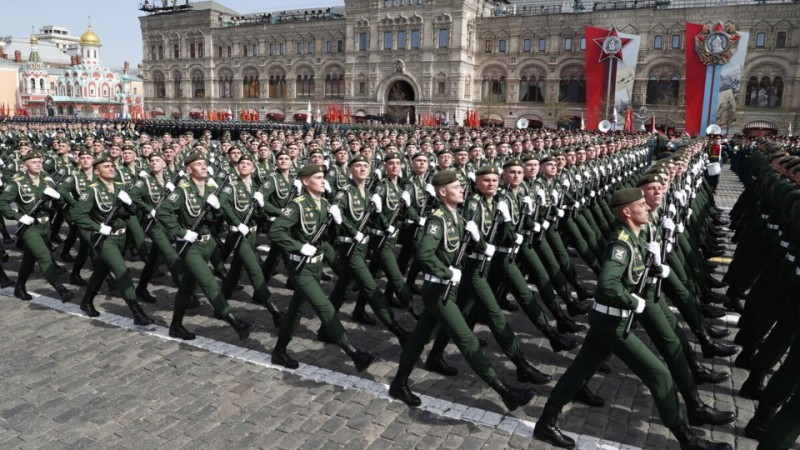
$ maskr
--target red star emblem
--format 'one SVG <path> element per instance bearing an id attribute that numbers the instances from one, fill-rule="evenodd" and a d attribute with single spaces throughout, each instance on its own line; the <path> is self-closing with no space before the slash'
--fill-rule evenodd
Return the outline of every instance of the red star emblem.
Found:
<path id="1" fill-rule="evenodd" d="M 612 26 L 608 34 L 605 38 L 596 38 L 592 40 L 601 48 L 601 54 L 598 62 L 602 62 L 608 59 L 615 59 L 621 61 L 623 57 L 622 49 L 632 40 L 629 38 L 621 38 L 615 26 Z"/>

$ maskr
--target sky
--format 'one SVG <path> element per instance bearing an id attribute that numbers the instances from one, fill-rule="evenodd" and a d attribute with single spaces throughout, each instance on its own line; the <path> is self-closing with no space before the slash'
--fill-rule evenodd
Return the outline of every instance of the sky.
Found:
<path id="1" fill-rule="evenodd" d="M 76 37 L 86 32 L 90 15 L 93 30 L 101 40 L 101 57 L 103 65 L 113 68 L 121 68 L 126 60 L 134 67 L 142 61 L 142 44 L 139 17 L 145 13 L 139 11 L 140 0 L 4 0 L 3 5 L 4 22 L 0 26 L 0 36 L 28 37 L 32 32 L 38 33 L 40 28 L 46 25 L 55 25 L 67 27 Z M 287 2 L 271 0 L 219 0 L 216 2 L 243 14 L 261 12 L 281 11 L 286 9 Z M 298 9 L 334 6 L 343 6 L 344 0 L 291 0 L 291 9 Z M 179 0 L 177 4 L 184 4 L 184 0 Z"/>

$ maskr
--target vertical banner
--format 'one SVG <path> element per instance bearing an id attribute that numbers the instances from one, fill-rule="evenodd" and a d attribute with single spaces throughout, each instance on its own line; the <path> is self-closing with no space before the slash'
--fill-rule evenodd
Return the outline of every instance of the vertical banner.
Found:
<path id="1" fill-rule="evenodd" d="M 707 127 L 712 124 L 716 124 L 722 86 L 738 90 L 739 83 L 732 83 L 737 71 L 735 63 L 729 67 L 724 67 L 733 60 L 742 37 L 731 23 L 698 24 L 686 22 L 686 77 L 685 92 L 686 98 L 685 121 L 685 131 L 691 135 L 705 136 Z M 742 68 L 745 55 L 740 55 Z M 741 66 L 738 70 L 738 78 L 741 79 Z"/>
<path id="2" fill-rule="evenodd" d="M 640 36 L 621 33 L 614 27 L 607 29 L 585 26 L 586 45 L 585 58 L 586 88 L 586 117 L 588 129 L 597 129 L 599 122 L 611 119 L 614 109 L 619 108 L 623 110 L 631 105 L 632 100 L 633 86 L 640 42 Z"/>

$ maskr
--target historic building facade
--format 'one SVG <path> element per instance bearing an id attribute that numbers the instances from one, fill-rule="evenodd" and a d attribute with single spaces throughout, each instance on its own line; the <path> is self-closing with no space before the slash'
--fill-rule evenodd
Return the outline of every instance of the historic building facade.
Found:
<path id="1" fill-rule="evenodd" d="M 657 124 L 682 130 L 685 47 L 685 22 L 729 21 L 751 34 L 735 113 L 723 118 L 734 132 L 752 124 L 785 132 L 800 111 L 800 30 L 800 6 L 792 1 L 715 6 L 718 1 L 674 2 L 597 2 L 581 11 L 565 10 L 560 4 L 551 7 L 545 2 L 496 2 L 481 0 L 345 0 L 345 7 L 242 15 L 215 2 L 202 2 L 174 11 L 152 11 L 140 18 L 144 50 L 144 92 L 152 114 L 189 118 L 219 112 L 258 114 L 259 119 L 301 118 L 331 104 L 348 105 L 354 116 L 386 115 L 391 121 L 404 122 L 425 113 L 461 122 L 467 110 L 477 110 L 483 119 L 512 126 L 523 117 L 533 126 L 576 126 L 585 107 L 584 26 L 617 27 L 622 32 L 641 36 L 632 102 L 641 118 L 654 112 Z"/>

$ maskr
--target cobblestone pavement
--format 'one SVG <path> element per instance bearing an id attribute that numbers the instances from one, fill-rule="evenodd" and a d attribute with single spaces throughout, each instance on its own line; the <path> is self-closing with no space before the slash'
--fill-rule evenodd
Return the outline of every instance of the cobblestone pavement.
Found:
<path id="1" fill-rule="evenodd" d="M 174 289 L 165 275 L 150 290 L 159 299 L 157 305 L 144 305 L 157 324 L 144 328 L 134 326 L 124 302 L 102 290 L 95 303 L 103 314 L 93 321 L 80 312 L 75 301 L 63 305 L 36 271 L 27 285 L 35 300 L 23 303 L 11 296 L 12 288 L 3 289 L 0 299 L 0 340 L 4 341 L 0 362 L 0 448 L 276 448 L 281 449 L 304 448 L 550 448 L 531 439 L 532 428 L 554 383 L 536 388 L 538 394 L 527 407 L 507 413 L 498 396 L 473 374 L 455 348 L 448 347 L 448 360 L 462 372 L 458 378 L 446 378 L 419 368 L 412 374 L 412 389 L 423 396 L 423 407 L 415 411 L 387 397 L 387 386 L 397 367 L 400 348 L 395 338 L 383 328 L 357 325 L 349 319 L 352 303 L 344 307 L 341 316 L 355 346 L 378 353 L 380 359 L 361 375 L 339 349 L 314 340 L 320 322 L 308 312 L 288 350 L 303 364 L 294 372 L 270 365 L 269 353 L 275 343 L 276 331 L 267 312 L 249 301 L 250 287 L 236 293 L 231 301 L 234 311 L 259 323 L 250 339 L 242 343 L 228 325 L 213 318 L 208 305 L 184 321 L 200 338 L 186 343 L 166 337 Z M 601 409 L 575 404 L 564 408 L 560 426 L 579 439 L 579 448 L 680 448 L 658 418 L 648 391 L 618 360 L 611 360 L 611 374 L 597 374 L 589 384 L 611 404 Z M 704 428 L 704 436 L 732 444 L 737 449 L 755 449 L 756 442 L 740 436 L 754 409 L 753 402 L 733 395 L 748 374 L 732 365 L 732 358 L 705 361 L 734 375 L 726 384 L 701 386 L 702 398 L 716 407 L 736 411 L 738 418 L 733 426 Z M 552 354 L 544 338 L 521 313 L 509 317 L 531 363 L 557 379 L 575 353 Z M 483 325 L 476 332 L 490 343 L 486 351 L 504 379 L 514 380 L 514 369 Z M 742 187 L 726 169 L 717 194 L 719 207 L 731 208 Z M 290 295 L 280 274 L 270 284 L 279 305 L 285 309 Z M 13 279 L 20 253 L 10 245 L 12 260 L 4 265 Z M 410 329 L 414 319 L 398 310 L 399 320 Z M 130 257 L 135 279 L 142 264 Z M 717 323 L 733 327 L 735 316 Z"/>

